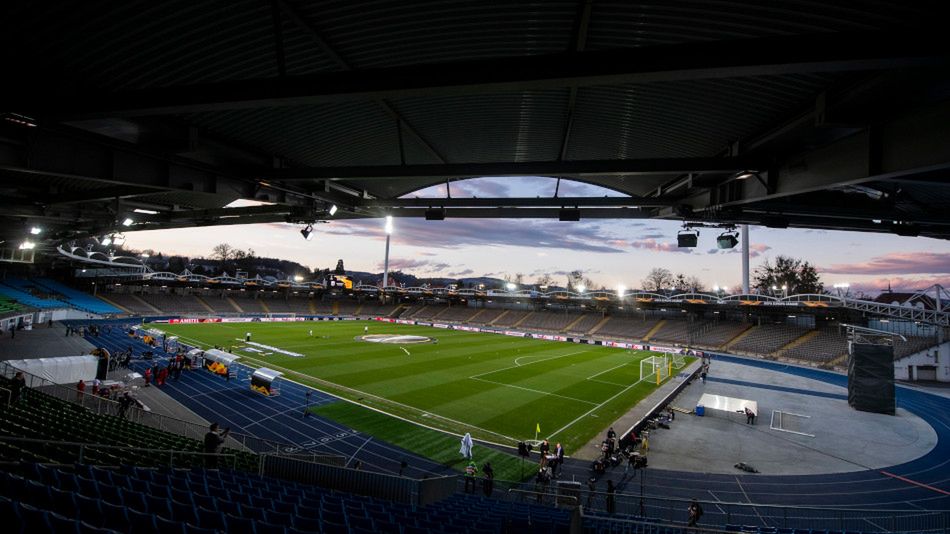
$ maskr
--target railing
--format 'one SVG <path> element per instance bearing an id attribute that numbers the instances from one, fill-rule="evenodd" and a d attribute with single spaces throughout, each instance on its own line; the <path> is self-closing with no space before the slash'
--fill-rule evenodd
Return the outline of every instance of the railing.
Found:
<path id="1" fill-rule="evenodd" d="M 700 527 L 722 529 L 728 526 L 744 526 L 847 531 L 882 532 L 950 532 L 950 510 L 869 509 L 772 505 L 710 501 L 698 501 L 704 509 Z M 690 499 L 649 496 L 649 485 L 644 484 L 644 495 L 617 492 L 613 494 L 614 512 L 626 516 L 625 521 L 685 525 Z M 564 506 L 566 498 L 578 492 L 575 488 L 557 490 L 556 481 L 547 487 L 525 485 L 494 493 L 494 497 L 528 503 Z M 585 485 L 576 499 L 586 512 L 606 512 L 608 493 L 601 491 L 592 491 Z M 629 480 L 627 484 L 638 484 L 643 481 L 642 470 Z M 601 513 L 598 518 L 605 519 Z"/>
<path id="2" fill-rule="evenodd" d="M 160 449 L 110 445 L 93 443 L 62 441 L 53 441 L 41 439 L 0 436 L 0 442 L 13 443 L 22 443 L 38 447 L 62 447 L 67 449 L 76 448 L 77 463 L 86 463 L 90 453 L 97 451 L 107 451 L 121 453 L 144 453 L 149 455 L 150 464 L 157 464 L 170 467 L 175 467 L 176 456 L 181 466 L 184 458 L 203 460 L 213 457 L 223 461 L 220 466 L 234 469 L 238 466 L 236 453 L 208 453 L 182 450 Z M 196 462 L 188 461 L 186 465 L 190 467 Z M 168 462 L 164 462 L 167 457 Z"/>
<path id="3" fill-rule="evenodd" d="M 27 372 L 23 372 L 28 387 L 64 401 L 80 405 L 98 415 L 123 416 L 118 402 L 88 393 L 80 393 L 75 388 L 57 384 Z M 296 445 L 269 440 L 250 435 L 231 432 L 228 436 L 225 446 L 261 454 L 290 456 L 307 461 L 326 461 L 327 455 L 303 451 Z M 135 407 L 125 411 L 124 418 L 133 422 L 196 440 L 202 440 L 209 429 L 204 425 L 181 420 Z M 0 376 L 11 378 L 18 370 L 5 361 L 0 363 Z"/>

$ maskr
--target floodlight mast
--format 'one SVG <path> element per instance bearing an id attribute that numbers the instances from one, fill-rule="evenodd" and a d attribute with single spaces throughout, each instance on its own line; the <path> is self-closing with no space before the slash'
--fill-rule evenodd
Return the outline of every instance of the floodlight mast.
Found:
<path id="1" fill-rule="evenodd" d="M 388 271 L 390 248 L 390 240 L 393 229 L 393 220 L 392 216 L 386 216 L 384 229 L 386 234 L 386 240 L 384 264 L 383 287 L 383 298 L 385 298 L 385 289 L 388 285 Z"/>

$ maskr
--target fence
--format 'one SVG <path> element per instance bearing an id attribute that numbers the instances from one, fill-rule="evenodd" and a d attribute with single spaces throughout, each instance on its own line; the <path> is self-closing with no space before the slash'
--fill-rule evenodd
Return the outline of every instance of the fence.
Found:
<path id="1" fill-rule="evenodd" d="M 122 416 L 118 402 L 88 393 L 81 394 L 73 387 L 57 384 L 38 376 L 23 372 L 27 387 L 65 401 L 80 405 L 96 414 L 115 416 Z M 298 446 L 265 439 L 250 435 L 230 432 L 225 446 L 261 454 L 284 455 L 307 461 L 318 462 L 332 462 L 335 455 L 320 454 L 303 451 Z M 124 418 L 133 422 L 196 440 L 202 440 L 208 431 L 207 426 L 182 420 L 133 407 L 125 411 Z M 0 375 L 10 379 L 18 370 L 6 362 L 0 362 Z"/>
<path id="2" fill-rule="evenodd" d="M 233 469 L 237 467 L 237 456 L 232 453 L 207 453 L 191 451 L 118 446 L 91 443 L 60 441 L 52 441 L 44 439 L 40 439 L 0 436 L 0 442 L 27 445 L 32 449 L 36 448 L 75 449 L 75 455 L 77 463 L 85 463 L 88 457 L 97 452 L 104 451 L 125 456 L 134 453 L 141 453 L 149 456 L 148 467 L 165 466 L 172 468 L 176 467 L 176 457 L 179 467 L 191 467 L 202 464 L 207 457 L 218 457 L 220 467 L 228 467 Z M 143 465 L 140 461 L 135 465 Z"/>

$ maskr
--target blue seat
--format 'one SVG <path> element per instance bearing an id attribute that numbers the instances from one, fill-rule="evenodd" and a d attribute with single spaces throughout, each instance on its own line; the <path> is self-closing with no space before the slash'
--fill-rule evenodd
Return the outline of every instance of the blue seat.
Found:
<path id="1" fill-rule="evenodd" d="M 266 521 L 276 524 L 281 524 L 287 526 L 294 526 L 293 521 L 293 516 L 289 514 L 275 511 L 267 509 L 265 511 Z"/>
<path id="2" fill-rule="evenodd" d="M 145 494 L 131 490 L 120 490 L 123 505 L 127 508 L 143 512 L 148 512 L 149 509 L 145 498 Z"/>
<path id="3" fill-rule="evenodd" d="M 78 518 L 79 514 L 73 492 L 61 490 L 52 486 L 49 490 L 49 509 L 66 517 L 73 518 Z"/>
<path id="4" fill-rule="evenodd" d="M 266 521 L 265 509 L 257 507 L 248 505 L 240 505 L 240 511 L 239 516 L 251 519 L 257 521 Z"/>
<path id="5" fill-rule="evenodd" d="M 119 487 L 113 485 L 100 482 L 98 486 L 100 497 L 103 501 L 112 504 L 121 505 L 122 501 L 121 491 Z"/>
<path id="6" fill-rule="evenodd" d="M 297 530 L 312 532 L 319 532 L 321 523 L 320 519 L 304 517 L 298 515 L 294 518 L 293 525 Z"/>
<path id="7" fill-rule="evenodd" d="M 48 486 L 40 482 L 32 480 L 26 480 L 18 495 L 10 495 L 17 496 L 20 501 L 38 507 L 45 507 L 51 499 Z"/>
<path id="8" fill-rule="evenodd" d="M 221 512 L 198 506 L 197 510 L 198 522 L 198 526 L 202 528 L 207 528 L 215 530 L 227 530 L 223 515 Z"/>
<path id="9" fill-rule="evenodd" d="M 79 521 L 78 524 L 79 534 L 116 534 L 116 531 L 102 528 L 91 525 L 85 522 Z"/>
<path id="10" fill-rule="evenodd" d="M 219 534 L 219 531 L 216 529 L 200 527 L 190 524 L 184 524 L 184 530 L 186 534 Z"/>
<path id="11" fill-rule="evenodd" d="M 143 511 L 138 511 L 131 509 L 127 509 L 126 512 L 128 520 L 133 532 L 137 534 L 160 534 L 160 533 L 156 524 L 154 515 Z"/>
<path id="12" fill-rule="evenodd" d="M 255 528 L 256 534 L 284 534 L 287 530 L 287 526 L 275 524 L 264 521 L 255 521 Z"/>
<path id="13" fill-rule="evenodd" d="M 181 523 L 189 523 L 197 525 L 198 519 L 194 506 L 189 503 L 182 503 L 175 500 L 171 501 L 172 515 L 171 519 L 172 519 Z"/>
<path id="14" fill-rule="evenodd" d="M 277 512 L 285 513 L 293 515 L 297 515 L 297 506 L 295 503 L 291 503 L 282 501 L 274 501 L 272 509 Z"/>
<path id="15" fill-rule="evenodd" d="M 100 500 L 79 494 L 74 495 L 78 513 L 78 519 L 96 527 L 102 527 L 102 513 L 100 507 Z"/>
<path id="16" fill-rule="evenodd" d="M 73 519 L 65 517 L 59 514 L 50 512 L 47 515 L 48 520 L 52 533 L 57 534 L 79 534 L 79 522 Z"/>
<path id="17" fill-rule="evenodd" d="M 47 512 L 31 505 L 21 502 L 18 506 L 17 516 L 19 516 L 24 532 L 30 533 L 35 532 L 49 532 L 52 528 L 50 524 Z"/>
<path id="18" fill-rule="evenodd" d="M 169 485 L 169 494 L 172 499 L 179 502 L 183 503 L 194 504 L 191 491 L 180 489 L 173 485 Z"/>
<path id="19" fill-rule="evenodd" d="M 250 519 L 236 516 L 228 513 L 225 517 L 228 533 L 241 534 L 256 534 L 255 525 L 254 521 Z"/>
<path id="20" fill-rule="evenodd" d="M 172 515 L 169 499 L 166 497 L 147 494 L 146 493 L 145 498 L 147 509 L 145 511 L 154 515 L 159 515 L 170 519 Z"/>
<path id="21" fill-rule="evenodd" d="M 191 495 L 193 504 L 196 506 L 205 508 L 209 510 L 217 511 L 218 509 L 214 498 L 210 496 L 198 493 L 194 493 Z"/>
<path id="22" fill-rule="evenodd" d="M 122 505 L 105 502 L 100 502 L 101 520 L 100 526 L 107 528 L 124 532 L 129 530 L 129 524 L 125 509 Z"/>
<path id="23" fill-rule="evenodd" d="M 158 532 L 162 534 L 184 534 L 184 523 L 159 516 L 155 517 L 155 522 Z"/>

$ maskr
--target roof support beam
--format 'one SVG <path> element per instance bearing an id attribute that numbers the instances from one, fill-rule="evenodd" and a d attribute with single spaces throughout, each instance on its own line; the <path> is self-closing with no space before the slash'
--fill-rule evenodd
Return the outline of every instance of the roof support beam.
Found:
<path id="1" fill-rule="evenodd" d="M 49 92 L 26 86 L 8 88 L 7 108 L 36 116 L 69 119 L 154 115 L 384 99 L 424 96 L 460 95 L 566 87 L 576 87 L 802 73 L 859 71 L 946 65 L 950 60 L 943 52 L 943 44 L 935 33 L 867 32 L 772 37 L 716 42 L 703 42 L 627 49 L 570 53 L 339 72 L 271 79 L 238 81 L 110 93 L 71 92 L 50 97 Z"/>
<path id="2" fill-rule="evenodd" d="M 464 178 L 498 176 L 550 176 L 573 177 L 596 176 L 735 172 L 759 168 L 754 160 L 742 158 L 658 158 L 652 159 L 569 161 L 550 161 L 491 163 L 442 164 L 436 165 L 315 167 L 309 168 L 270 169 L 254 174 L 259 178 L 266 178 L 288 182 L 319 179 L 355 180 L 428 177 L 437 178 Z"/>

